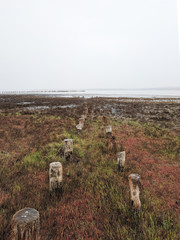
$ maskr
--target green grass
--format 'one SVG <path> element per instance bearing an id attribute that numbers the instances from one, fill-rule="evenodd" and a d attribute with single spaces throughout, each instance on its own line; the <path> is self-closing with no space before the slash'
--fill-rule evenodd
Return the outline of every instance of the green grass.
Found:
<path id="1" fill-rule="evenodd" d="M 129 205 L 129 192 L 128 175 L 133 172 L 142 173 L 142 178 L 149 177 L 149 181 L 153 184 L 153 178 L 146 176 L 147 172 L 147 166 L 142 164 L 140 160 L 148 154 L 153 158 L 165 156 L 172 157 L 177 163 L 179 160 L 178 149 L 179 139 L 171 135 L 167 136 L 167 131 L 151 124 L 143 124 L 131 120 L 125 121 L 120 120 L 114 121 L 110 119 L 107 122 L 113 126 L 113 134 L 115 134 L 118 144 L 118 151 L 122 150 L 124 144 L 126 150 L 128 150 L 127 161 L 123 173 L 118 172 L 116 164 L 116 154 L 107 150 L 107 140 L 105 136 L 105 127 L 100 119 L 93 121 L 88 119 L 85 123 L 85 127 L 81 133 L 77 135 L 75 127 L 76 122 L 73 118 L 68 120 L 69 128 L 57 121 L 64 121 L 61 118 L 52 116 L 45 117 L 37 116 L 32 121 L 33 126 L 46 120 L 54 122 L 47 135 L 47 140 L 46 144 L 40 144 L 37 140 L 36 145 L 27 150 L 25 146 L 18 147 L 23 155 L 11 168 L 4 164 L 1 179 L 4 185 L 8 186 L 10 197 L 2 205 L 0 211 L 1 229 L 3 238 L 8 240 L 8 234 L 10 230 L 9 222 L 16 211 L 26 206 L 33 207 L 40 211 L 41 221 L 41 229 L 42 239 L 60 239 L 109 239 L 150 240 L 179 239 L 179 234 L 178 219 L 176 219 L 176 212 L 170 208 L 164 212 L 164 205 L 166 205 L 166 193 L 162 192 L 162 196 L 159 196 L 151 185 L 141 190 L 140 196 L 142 204 L 142 208 L 139 212 L 133 211 Z M 53 161 L 60 161 L 63 165 L 63 195 L 60 200 L 54 195 L 49 195 L 48 177 L 49 163 Z M 73 157 L 70 162 L 66 162 L 63 155 L 65 138 L 72 138 L 74 146 L 73 153 Z M 141 140 L 145 142 L 144 146 L 136 147 L 136 142 Z M 6 154 L 12 163 L 13 151 Z M 1 158 L 7 157 L 5 154 L 0 153 Z M 159 153 L 155 151 L 158 143 Z M 133 159 L 136 154 L 139 158 Z M 157 172 L 155 175 L 162 175 Z M 29 143 L 33 142 L 32 138 Z M 139 165 L 134 164 L 138 162 Z"/>

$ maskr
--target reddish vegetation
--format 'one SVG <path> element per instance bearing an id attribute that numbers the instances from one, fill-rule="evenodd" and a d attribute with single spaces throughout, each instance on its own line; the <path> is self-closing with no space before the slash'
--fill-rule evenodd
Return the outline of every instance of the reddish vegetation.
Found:
<path id="1" fill-rule="evenodd" d="M 45 214 L 41 217 L 46 219 L 48 213 L 50 217 L 48 223 L 44 221 L 43 222 L 45 225 L 41 227 L 46 231 L 42 231 L 41 234 L 42 239 L 46 239 L 47 231 L 46 227 L 49 226 L 49 239 L 51 239 L 50 235 L 55 231 L 57 238 L 52 238 L 55 239 L 100 239 L 103 235 L 102 227 L 100 221 L 93 210 L 94 205 L 94 201 L 92 196 L 86 193 L 81 190 L 77 190 L 71 195 L 70 199 L 65 198 L 60 202 L 55 206 L 57 207 L 47 211 L 49 212 Z"/>
<path id="2" fill-rule="evenodd" d="M 125 134 L 123 128 L 123 132 L 119 133 L 119 140 L 120 138 L 119 144 L 122 144 L 127 153 L 128 159 L 130 164 L 134 169 L 138 169 L 139 174 L 142 176 L 142 186 L 145 188 L 151 189 L 153 195 L 154 195 L 165 200 L 166 204 L 162 206 L 164 210 L 169 210 L 173 208 L 175 211 L 180 213 L 180 170 L 179 163 L 173 162 L 169 162 L 169 158 L 164 156 L 160 158 L 159 153 L 163 148 L 166 140 L 162 139 L 157 139 L 155 140 L 145 136 L 135 137 L 127 137 L 126 132 Z M 144 143 L 146 143 L 144 148 Z"/>
<path id="3" fill-rule="evenodd" d="M 126 118 L 125 114 L 130 115 L 130 109 L 125 113 L 123 118 L 111 115 L 110 108 L 106 110 L 101 110 L 102 104 L 118 104 L 118 100 L 111 103 L 108 99 L 88 99 L 89 114 L 82 133 L 77 134 L 75 127 L 83 110 L 85 99 L 58 99 L 16 96 L 13 103 L 13 97 L 6 96 L 0 106 L 1 111 L 0 120 L 0 157 L 2 169 L 0 171 L 0 188 L 1 194 L 0 205 L 1 209 L 0 216 L 0 239 L 8 240 L 11 229 L 10 221 L 14 213 L 24 207 L 34 207 L 40 212 L 41 226 L 41 240 L 76 239 L 179 239 L 177 226 L 180 209 L 180 169 L 179 140 L 178 133 L 172 129 L 173 124 L 177 125 L 176 116 L 167 124 L 167 119 L 158 121 L 158 115 L 150 126 L 141 117 L 141 123 Z M 128 203 L 129 192 L 128 177 L 129 173 L 139 173 L 142 179 L 142 187 L 140 197 L 142 201 L 142 212 L 139 218 L 130 211 Z M 60 199 L 55 195 L 50 195 L 48 187 L 48 171 L 49 163 L 56 160 L 63 162 L 63 175 L 64 180 L 63 194 Z M 75 147 L 72 161 L 68 163 L 63 161 L 63 140 L 70 137 L 74 138 Z M 116 167 L 116 151 L 125 150 L 127 157 L 124 172 L 120 174 Z M 45 105 L 45 101 L 49 103 L 50 109 L 40 110 L 28 110 L 23 106 L 16 104 L 20 101 L 34 102 L 31 106 Z M 136 120 L 137 109 L 151 103 L 130 102 L 126 99 L 124 103 L 133 108 L 132 113 L 132 119 Z M 107 140 L 105 134 L 105 125 L 113 125 L 113 136 Z M 52 108 L 62 105 L 78 104 L 76 108 Z M 175 103 L 169 103 L 169 108 L 173 105 L 174 112 L 179 106 Z M 167 128 L 161 130 L 159 123 Z M 172 115 L 166 113 L 165 118 Z M 157 106 L 161 109 L 161 102 Z"/>

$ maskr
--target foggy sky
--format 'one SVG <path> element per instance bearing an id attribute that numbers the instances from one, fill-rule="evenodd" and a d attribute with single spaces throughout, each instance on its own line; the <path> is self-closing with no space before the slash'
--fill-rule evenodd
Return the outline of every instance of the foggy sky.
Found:
<path id="1" fill-rule="evenodd" d="M 0 90 L 64 89 L 110 88 L 140 88 L 169 87 L 180 86 L 180 56 L 178 38 L 177 9 L 177 4 L 176 0 L 15 0 L 0 0 Z"/>

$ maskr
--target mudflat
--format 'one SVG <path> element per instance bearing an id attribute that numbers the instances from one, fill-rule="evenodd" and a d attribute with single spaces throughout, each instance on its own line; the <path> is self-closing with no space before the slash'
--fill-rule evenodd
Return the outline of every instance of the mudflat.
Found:
<path id="1" fill-rule="evenodd" d="M 94 115 L 101 114 L 99 115 L 113 116 L 124 119 L 127 118 L 131 118 L 135 120 L 148 121 L 156 121 L 156 122 L 168 124 L 168 122 L 175 123 L 173 124 L 179 123 L 180 115 L 180 98 L 117 98 L 101 98 L 97 97 L 93 98 L 65 98 L 52 96 L 34 95 L 0 95 L 0 111 L 7 113 L 17 111 L 21 113 L 26 114 L 35 112 L 39 112 L 47 114 L 61 114 L 69 116 L 70 113 L 72 116 L 76 116 L 84 103 L 88 103 L 90 114 Z"/>

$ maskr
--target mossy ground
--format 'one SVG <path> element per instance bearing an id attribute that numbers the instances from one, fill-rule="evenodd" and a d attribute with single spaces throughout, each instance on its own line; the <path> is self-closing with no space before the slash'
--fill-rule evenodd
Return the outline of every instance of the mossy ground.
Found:
<path id="1" fill-rule="evenodd" d="M 179 230 L 180 219 L 177 217 L 180 212 L 180 182 L 179 178 L 180 170 L 180 139 L 172 133 L 166 129 L 161 129 L 158 125 L 140 123 L 132 120 L 113 120 L 109 118 L 107 124 L 111 124 L 113 128 L 113 134 L 116 138 L 117 149 L 126 151 L 126 165 L 123 173 L 118 172 L 116 164 L 116 153 L 108 149 L 105 133 L 105 126 L 100 115 L 95 118 L 88 117 L 82 132 L 78 135 L 75 127 L 77 123 L 75 117 L 70 117 L 41 114 L 19 114 L 15 113 L 7 114 L 0 114 L 1 130 L 1 147 L 0 158 L 1 162 L 0 175 L 0 188 L 1 192 L 0 207 L 0 239 L 8 240 L 11 230 L 11 220 L 14 213 L 25 207 L 31 207 L 40 211 L 41 235 L 41 240 L 64 239 L 143 239 L 151 240 L 166 239 L 180 239 Z M 60 161 L 63 166 L 63 193 L 60 199 L 55 195 L 50 195 L 48 175 L 49 165 L 53 161 Z M 139 173 L 142 179 L 142 187 L 140 195 L 142 206 L 141 212 L 133 212 L 129 205 L 129 190 L 128 177 L 129 173 Z M 63 159 L 64 138 L 72 138 L 74 143 L 73 157 L 68 163 Z"/>

